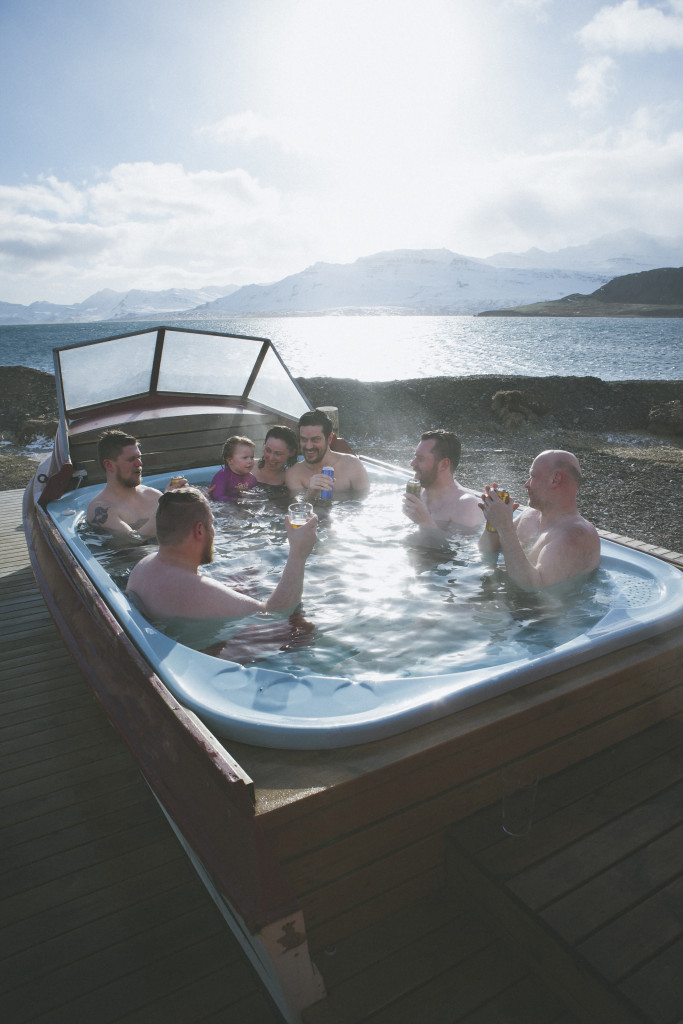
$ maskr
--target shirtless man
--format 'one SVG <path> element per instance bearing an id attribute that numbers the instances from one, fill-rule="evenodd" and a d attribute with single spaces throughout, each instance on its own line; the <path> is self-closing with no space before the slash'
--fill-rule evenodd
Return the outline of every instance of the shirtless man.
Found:
<path id="1" fill-rule="evenodd" d="M 422 434 L 411 465 L 422 488 L 420 497 L 406 493 L 403 505 L 403 513 L 420 527 L 421 539 L 442 544 L 447 536 L 454 532 L 480 529 L 484 522 L 477 495 L 460 484 L 453 475 L 460 459 L 461 448 L 460 441 L 452 432 L 444 430 L 431 430 Z"/>
<path id="2" fill-rule="evenodd" d="M 333 426 L 332 422 L 323 411 L 316 409 L 304 414 L 299 421 L 300 448 L 305 460 L 295 464 L 288 469 L 285 476 L 285 482 L 288 488 L 293 491 L 306 490 L 309 498 L 319 497 L 322 491 L 332 490 L 335 495 L 345 492 L 366 492 L 369 487 L 369 479 L 366 469 L 356 456 L 332 451 L 328 445 Z M 327 466 L 333 467 L 334 475 L 332 479 L 321 472 Z"/>
<path id="3" fill-rule="evenodd" d="M 159 544 L 158 550 L 142 559 L 132 570 L 127 585 L 127 593 L 131 594 L 141 611 L 151 620 L 172 617 L 208 618 L 231 618 L 272 611 L 288 612 L 297 606 L 302 596 L 305 562 L 316 541 L 317 517 L 311 516 L 303 527 L 294 529 L 286 516 L 285 523 L 289 545 L 288 557 L 278 584 L 266 601 L 260 601 L 236 591 L 222 583 L 198 572 L 199 566 L 212 563 L 214 535 L 213 516 L 209 502 L 198 488 L 183 487 L 166 493 L 159 498 L 156 516 L 156 528 Z"/>
<path id="4" fill-rule="evenodd" d="M 576 498 L 581 479 L 579 462 L 574 454 L 561 450 L 549 450 L 541 453 L 534 461 L 524 486 L 528 493 L 529 504 L 513 521 L 513 505 L 504 503 L 492 487 L 487 486 L 480 505 L 488 522 L 497 532 L 484 531 L 478 545 L 484 556 L 496 555 L 502 550 L 508 575 L 525 589 L 542 588 L 594 570 L 600 562 L 600 538 L 594 526 L 580 515 L 577 509 Z"/>
<path id="5" fill-rule="evenodd" d="M 90 524 L 117 534 L 128 535 L 134 534 L 146 538 L 155 537 L 155 514 L 161 491 L 142 484 L 142 464 L 141 453 L 136 438 L 118 430 L 109 430 L 99 438 L 97 453 L 99 462 L 106 474 L 106 486 L 89 504 L 86 515 L 87 520 Z M 186 482 L 184 478 L 173 487 L 181 486 Z"/>

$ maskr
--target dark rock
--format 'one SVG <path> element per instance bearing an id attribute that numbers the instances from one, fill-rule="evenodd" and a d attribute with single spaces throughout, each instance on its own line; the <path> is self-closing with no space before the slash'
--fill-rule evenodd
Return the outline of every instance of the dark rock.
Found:
<path id="1" fill-rule="evenodd" d="M 648 428 L 652 433 L 676 436 L 683 435 L 683 410 L 680 399 L 653 406 L 649 413 Z"/>
<path id="2" fill-rule="evenodd" d="M 49 439 L 53 438 L 56 433 L 58 426 L 58 419 L 44 419 L 27 419 L 17 433 L 17 443 L 20 445 L 27 445 L 33 442 L 39 438 L 45 438 Z"/>
<path id="3" fill-rule="evenodd" d="M 0 366 L 0 431 L 16 434 L 27 419 L 44 419 L 53 420 L 58 417 L 55 378 L 52 374 L 22 366 Z"/>
<path id="4" fill-rule="evenodd" d="M 522 391 L 516 390 L 509 390 L 505 391 L 497 391 L 493 396 L 491 404 L 492 410 L 506 429 L 515 430 L 526 424 L 535 422 L 545 409 L 543 404 L 536 401 Z"/>

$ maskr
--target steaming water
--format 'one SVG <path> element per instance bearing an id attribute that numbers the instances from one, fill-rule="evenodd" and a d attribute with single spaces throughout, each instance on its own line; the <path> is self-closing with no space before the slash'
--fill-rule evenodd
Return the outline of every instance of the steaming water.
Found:
<path id="1" fill-rule="evenodd" d="M 534 595 L 524 594 L 508 583 L 504 572 L 481 563 L 475 537 L 453 538 L 443 550 L 415 548 L 416 529 L 401 513 L 402 483 L 375 482 L 366 499 L 319 505 L 319 540 L 307 564 L 302 612 L 290 620 L 270 616 L 254 616 L 237 622 L 174 620 L 155 624 L 182 643 L 229 660 L 302 675 L 344 676 L 356 681 L 442 674 L 464 668 L 475 669 L 538 656 L 584 632 L 605 615 L 619 590 L 631 605 L 646 604 L 652 598 L 651 581 L 601 569 L 593 578 Z M 216 530 L 215 563 L 201 571 L 262 599 L 277 585 L 287 549 L 283 520 L 287 498 L 280 504 L 256 495 L 239 504 L 215 503 Z M 85 532 L 89 543 L 122 590 L 133 563 L 150 548 L 115 552 Z"/>

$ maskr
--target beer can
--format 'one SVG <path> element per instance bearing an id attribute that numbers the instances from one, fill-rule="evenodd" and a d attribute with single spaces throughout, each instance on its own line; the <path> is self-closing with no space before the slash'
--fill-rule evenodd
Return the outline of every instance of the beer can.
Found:
<path id="1" fill-rule="evenodd" d="M 415 480 L 411 480 L 406 483 L 406 493 L 414 495 L 420 498 L 421 492 L 421 485 L 419 481 Z"/>
<path id="2" fill-rule="evenodd" d="M 334 477 L 334 471 L 333 467 L 325 466 L 322 470 L 322 474 L 332 478 Z M 320 497 L 324 499 L 327 498 L 332 498 L 333 494 L 333 490 L 325 490 L 320 492 Z"/>
<path id="3" fill-rule="evenodd" d="M 169 482 L 169 486 L 174 486 L 183 483 L 184 479 L 185 479 L 183 475 L 175 475 L 171 477 Z"/>
<path id="4" fill-rule="evenodd" d="M 505 504 L 508 504 L 510 500 L 509 492 L 503 489 L 499 489 L 495 488 L 493 493 L 498 494 Z M 487 520 L 486 525 L 486 530 L 497 533 L 498 532 L 496 528 L 490 525 Z"/>

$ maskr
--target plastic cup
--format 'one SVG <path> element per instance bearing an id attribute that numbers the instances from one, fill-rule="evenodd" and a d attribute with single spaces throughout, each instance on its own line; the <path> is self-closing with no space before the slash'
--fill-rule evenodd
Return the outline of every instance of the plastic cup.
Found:
<path id="1" fill-rule="evenodd" d="M 304 526 L 308 520 L 313 514 L 313 505 L 303 502 L 297 502 L 289 506 L 288 513 L 291 525 L 295 528 Z"/>

